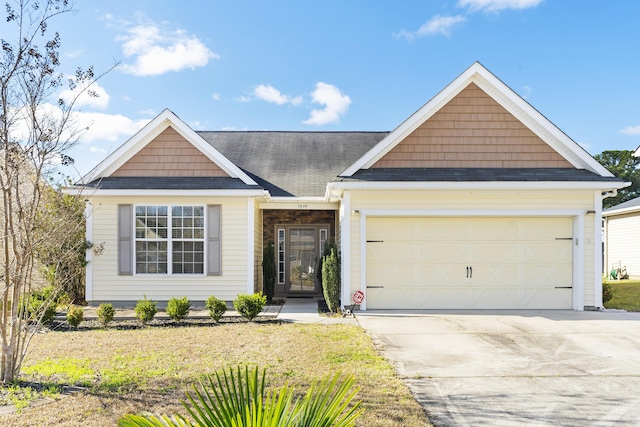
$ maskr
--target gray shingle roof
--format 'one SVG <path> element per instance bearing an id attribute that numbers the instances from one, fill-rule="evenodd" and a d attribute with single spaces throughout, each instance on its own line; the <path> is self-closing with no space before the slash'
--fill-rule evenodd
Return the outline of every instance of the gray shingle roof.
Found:
<path id="1" fill-rule="evenodd" d="M 226 157 L 246 172 L 273 196 L 324 196 L 326 185 L 385 137 L 389 132 L 294 132 L 272 131 L 197 131 L 198 134 Z"/>
<path id="2" fill-rule="evenodd" d="M 637 207 L 640 208 L 640 197 L 638 197 L 619 204 L 606 209 L 602 212 L 604 213 L 612 211 L 616 211 L 621 209 L 625 209 Z"/>
<path id="3" fill-rule="evenodd" d="M 88 184 L 87 187 L 98 188 L 106 190 L 113 189 L 158 189 L 162 190 L 183 189 L 187 190 L 210 189 L 260 189 L 260 186 L 247 185 L 237 178 L 223 177 L 107 177 L 95 180 Z"/>
<path id="4" fill-rule="evenodd" d="M 394 181 L 472 182 L 509 181 L 579 181 L 602 182 L 622 182 L 616 177 L 604 177 L 583 169 L 563 168 L 377 168 L 375 169 L 363 169 L 358 171 L 351 177 L 338 177 L 334 181 L 365 181 L 369 182 Z"/>
<path id="5" fill-rule="evenodd" d="M 583 169 L 563 168 L 536 169 L 456 168 L 381 168 L 360 170 L 351 177 L 338 176 L 386 136 L 389 132 L 322 132 L 268 131 L 197 131 L 201 137 L 256 181 L 258 186 L 245 185 L 240 179 L 223 177 L 109 177 L 94 181 L 88 186 L 105 189 L 266 189 L 274 197 L 296 196 L 301 197 L 320 197 L 324 195 L 327 183 L 333 181 L 379 182 L 384 181 L 482 182 L 499 181 L 567 181 L 620 182 L 617 178 L 601 176 Z"/>

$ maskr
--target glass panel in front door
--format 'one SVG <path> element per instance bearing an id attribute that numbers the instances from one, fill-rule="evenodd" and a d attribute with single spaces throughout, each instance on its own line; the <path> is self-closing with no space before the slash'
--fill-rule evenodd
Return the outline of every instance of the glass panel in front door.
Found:
<path id="1" fill-rule="evenodd" d="M 316 247 L 316 229 L 289 228 L 289 277 L 290 281 L 289 292 L 316 292 L 315 280 L 317 264 Z"/>

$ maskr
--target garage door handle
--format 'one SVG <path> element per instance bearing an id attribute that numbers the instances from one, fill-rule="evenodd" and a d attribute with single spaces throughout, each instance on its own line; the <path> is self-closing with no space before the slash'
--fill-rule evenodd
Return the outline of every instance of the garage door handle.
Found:
<path id="1" fill-rule="evenodd" d="M 370 243 L 381 243 L 385 241 L 381 240 L 368 240 L 365 242 Z"/>
<path id="2" fill-rule="evenodd" d="M 367 286 L 367 289 L 375 289 L 384 288 L 384 286 Z"/>
<path id="3" fill-rule="evenodd" d="M 469 278 L 472 278 L 473 272 L 472 268 L 471 266 L 467 266 L 466 268 L 467 272 L 467 276 L 465 277 Z"/>
<path id="4" fill-rule="evenodd" d="M 554 288 L 559 289 L 572 289 L 572 286 L 557 286 Z"/>

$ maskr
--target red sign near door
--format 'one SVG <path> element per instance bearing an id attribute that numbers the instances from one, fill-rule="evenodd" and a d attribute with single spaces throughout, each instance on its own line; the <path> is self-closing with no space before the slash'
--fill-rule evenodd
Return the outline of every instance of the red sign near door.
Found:
<path id="1" fill-rule="evenodd" d="M 361 291 L 357 291 L 353 294 L 352 298 L 355 304 L 361 304 L 365 298 L 365 296 L 363 292 Z"/>

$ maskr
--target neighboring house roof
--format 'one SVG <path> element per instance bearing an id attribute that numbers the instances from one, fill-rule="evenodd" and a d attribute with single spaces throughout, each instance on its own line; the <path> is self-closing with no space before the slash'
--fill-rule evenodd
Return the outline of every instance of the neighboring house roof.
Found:
<path id="1" fill-rule="evenodd" d="M 386 136 L 389 132 L 293 132 L 271 131 L 199 131 L 198 134 L 227 158 L 236 164 L 274 197 L 296 196 L 301 197 L 324 197 L 327 184 L 349 165 L 354 162 Z"/>
<path id="2" fill-rule="evenodd" d="M 605 209 L 602 214 L 604 216 L 608 216 L 620 214 L 629 213 L 640 211 L 640 197 L 638 197 L 609 208 Z"/>

